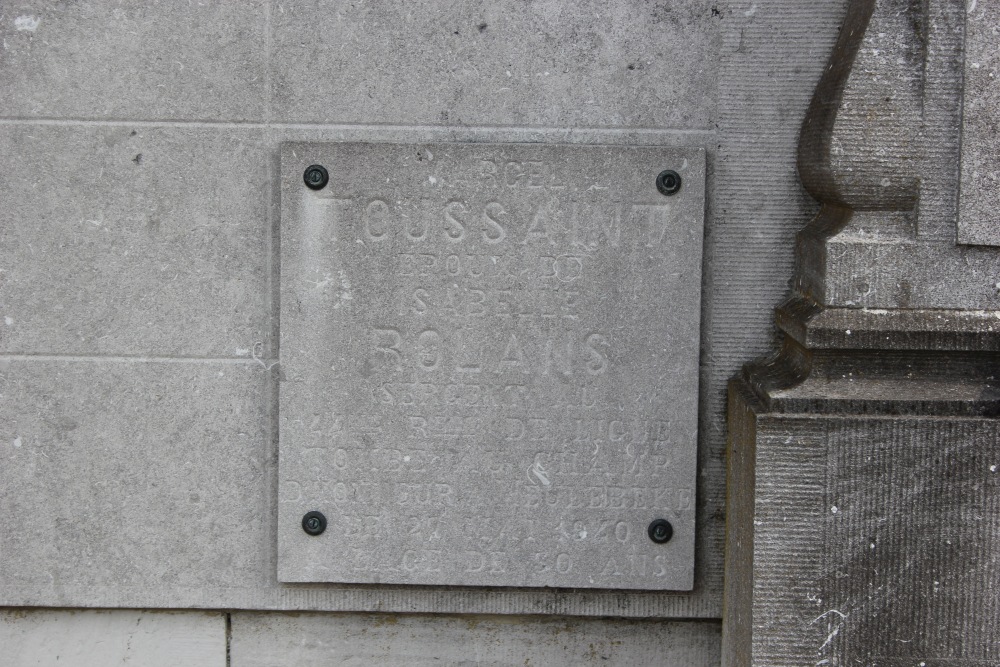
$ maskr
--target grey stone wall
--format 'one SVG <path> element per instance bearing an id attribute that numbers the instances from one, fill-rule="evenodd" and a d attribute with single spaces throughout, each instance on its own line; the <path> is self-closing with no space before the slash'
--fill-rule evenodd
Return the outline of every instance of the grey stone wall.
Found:
<path id="1" fill-rule="evenodd" d="M 718 624 L 713 622 L 663 623 L 652 621 L 561 619 L 525 619 L 492 616 L 462 617 L 373 614 L 304 614 L 130 611 L 126 610 L 20 610 L 0 612 L 0 641 L 5 665 L 71 665 L 79 667 L 137 664 L 146 667 L 230 667 L 349 665 L 413 666 L 450 664 L 473 665 L 609 665 L 655 664 L 667 667 L 708 667 L 719 664 Z"/>
<path id="2" fill-rule="evenodd" d="M 772 348 L 771 307 L 785 296 L 793 265 L 794 235 L 816 207 L 795 176 L 798 128 L 843 18 L 845 2 L 653 0 L 507 2 L 271 2 L 244 3 L 22 2 L 0 8 L 0 363 L 0 604 L 8 606 L 544 614 L 665 619 L 638 627 L 615 621 L 567 621 L 568 653 L 545 639 L 548 663 L 571 662 L 591 635 L 614 656 L 660 656 L 662 664 L 713 664 L 723 591 L 725 383 L 743 363 Z M 279 142 L 286 141 L 510 141 L 693 146 L 707 148 L 709 167 L 703 291 L 696 569 L 694 593 L 279 585 L 275 578 L 276 422 L 277 159 Z M 251 660 L 273 637 L 329 623 L 345 632 L 371 621 L 233 615 L 233 655 Z M 523 620 L 489 621 L 488 641 L 516 646 L 552 629 Z M 466 620 L 402 620 L 450 643 L 464 642 Z M 11 633 L 88 616 L 11 614 Z M 628 649 L 613 648 L 619 631 L 632 638 Z"/>

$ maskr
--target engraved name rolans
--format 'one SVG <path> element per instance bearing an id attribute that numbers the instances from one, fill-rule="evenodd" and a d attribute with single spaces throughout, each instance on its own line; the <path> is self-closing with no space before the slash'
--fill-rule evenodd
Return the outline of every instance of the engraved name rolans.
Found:
<path id="1" fill-rule="evenodd" d="M 424 372 L 445 371 L 458 374 L 490 374 L 515 373 L 533 375 L 563 374 L 602 375 L 608 370 L 610 341 L 607 335 L 597 331 L 565 331 L 545 336 L 536 334 L 529 339 L 513 331 L 493 341 L 472 340 L 472 336 L 463 331 L 442 331 L 432 328 L 409 332 L 400 327 L 386 327 L 373 328 L 371 354 L 365 368 L 369 373 L 386 370 L 397 371 L 416 369 Z"/>

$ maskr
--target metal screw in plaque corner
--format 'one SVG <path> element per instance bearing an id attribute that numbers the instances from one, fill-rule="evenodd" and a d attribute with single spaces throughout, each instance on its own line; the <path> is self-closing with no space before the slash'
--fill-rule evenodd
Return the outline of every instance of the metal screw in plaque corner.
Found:
<path id="1" fill-rule="evenodd" d="M 659 192 L 666 196 L 672 196 L 676 194 L 680 191 L 682 183 L 682 178 L 676 171 L 667 169 L 660 172 L 656 179 L 656 186 Z"/>
<path id="2" fill-rule="evenodd" d="M 329 175 L 327 171 L 323 166 L 314 164 L 306 168 L 303 174 L 303 179 L 306 186 L 313 190 L 319 190 L 325 187 L 329 180 Z"/>
<path id="3" fill-rule="evenodd" d="M 310 535 L 315 536 L 322 534 L 325 530 L 327 526 L 327 521 L 325 516 L 319 511 L 310 511 L 303 516 L 302 523 L 302 527 L 305 532 Z"/>
<path id="4" fill-rule="evenodd" d="M 673 535 L 673 527 L 671 523 L 664 519 L 656 519 L 649 524 L 647 532 L 649 537 L 654 543 L 663 544 L 669 541 Z"/>

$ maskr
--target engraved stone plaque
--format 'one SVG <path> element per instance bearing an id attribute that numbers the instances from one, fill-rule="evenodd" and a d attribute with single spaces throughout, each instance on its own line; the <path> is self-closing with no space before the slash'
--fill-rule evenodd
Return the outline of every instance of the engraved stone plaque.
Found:
<path id="1" fill-rule="evenodd" d="M 701 148 L 504 144 L 284 143 L 281 158 L 279 577 L 280 581 L 485 586 L 691 590 L 693 573 L 701 270 L 706 156 Z M 325 167 L 330 181 L 318 190 L 306 186 L 303 172 L 312 164 Z M 652 541 L 647 528 L 658 518 L 670 521 L 674 536 L 663 544 Z M 328 524 L 319 536 L 303 531 L 303 514 L 321 511 Z M 656 177 L 671 169 L 682 179 L 679 192 L 664 195 Z"/>

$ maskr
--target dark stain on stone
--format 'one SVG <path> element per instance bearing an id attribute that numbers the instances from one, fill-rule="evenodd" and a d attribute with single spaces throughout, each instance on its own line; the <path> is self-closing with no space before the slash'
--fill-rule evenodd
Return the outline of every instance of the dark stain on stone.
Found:
<path id="1" fill-rule="evenodd" d="M 478 31 L 481 33 L 487 30 L 488 26 L 489 25 L 485 22 L 481 23 L 477 26 Z"/>
<path id="2" fill-rule="evenodd" d="M 901 280 L 899 284 L 899 307 L 909 309 L 912 297 L 912 284 L 906 280 Z"/>

